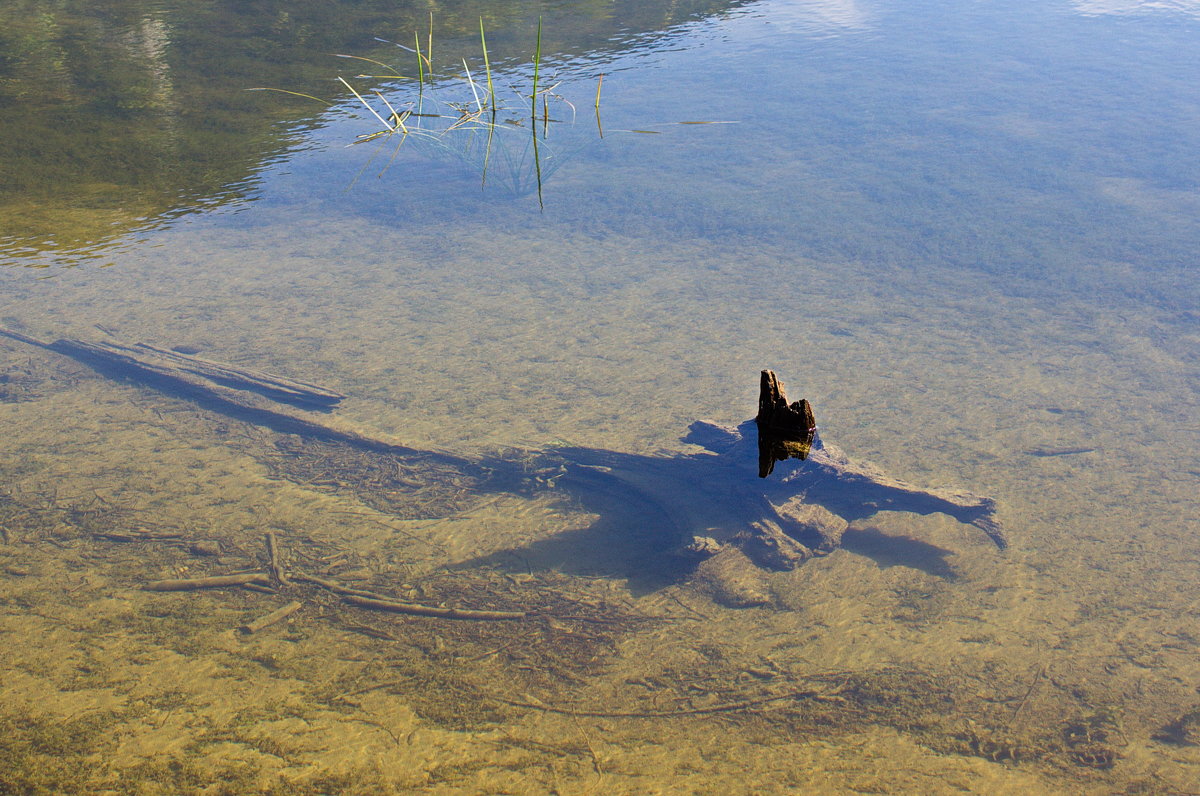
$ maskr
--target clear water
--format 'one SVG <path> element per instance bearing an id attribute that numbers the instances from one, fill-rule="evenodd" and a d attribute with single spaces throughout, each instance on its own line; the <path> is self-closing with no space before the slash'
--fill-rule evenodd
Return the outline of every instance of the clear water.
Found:
<path id="1" fill-rule="evenodd" d="M 382 786 L 452 792 L 900 791 L 1193 792 L 1200 788 L 1200 582 L 1196 554 L 1200 363 L 1200 89 L 1200 7 L 1192 3 L 1018 3 L 484 4 L 435 8 L 433 61 L 438 96 L 471 99 L 456 71 L 466 56 L 478 81 L 480 15 L 500 82 L 527 91 L 537 18 L 543 16 L 543 68 L 576 112 L 559 103 L 545 138 L 540 201 L 525 128 L 504 130 L 484 180 L 475 138 L 349 143 L 380 125 L 334 78 L 365 67 L 330 54 L 357 54 L 411 68 L 416 57 L 385 42 L 428 30 L 427 11 L 377 3 L 27 3 L 5 7 L 0 45 L 0 324 L 42 339 L 139 340 L 329 385 L 349 396 L 328 421 L 369 436 L 476 458 L 568 444 L 634 454 L 679 455 L 691 420 L 735 423 L 753 414 L 758 369 L 774 367 L 794 394 L 813 401 L 824 437 L 903 480 L 994 495 L 1013 545 L 1001 554 L 975 529 L 943 517 L 884 512 L 852 524 L 843 549 L 786 573 L 741 574 L 771 598 L 764 608 L 727 608 L 700 579 L 653 585 L 635 551 L 637 507 L 605 517 L 551 491 L 519 495 L 461 492 L 391 500 L 350 487 L 353 461 L 304 477 L 280 465 L 296 442 L 8 339 L 0 341 L 0 491 L 3 702 L 0 782 L 19 790 L 296 789 L 375 792 Z M 143 593 L 146 580 L 258 566 L 264 531 L 276 530 L 294 565 L 427 603 L 557 605 L 559 615 L 609 611 L 622 622 L 540 622 L 517 629 L 367 615 L 293 587 L 306 606 L 290 623 L 247 637 L 235 628 L 292 598 L 248 592 Z M 219 543 L 219 561 L 174 542 L 112 542 L 96 533 L 141 528 Z M 351 80 L 404 102 L 413 82 Z M 277 92 L 245 92 L 261 85 L 319 96 L 333 105 Z M 591 106 L 604 73 L 599 124 Z"/>

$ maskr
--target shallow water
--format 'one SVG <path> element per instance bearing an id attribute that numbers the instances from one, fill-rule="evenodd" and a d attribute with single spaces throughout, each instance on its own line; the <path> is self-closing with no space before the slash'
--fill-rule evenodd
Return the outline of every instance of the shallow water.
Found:
<path id="1" fill-rule="evenodd" d="M 223 6 L 22 4 L 1 37 L 5 200 L 0 208 L 0 324 L 43 339 L 138 340 L 328 385 L 349 396 L 326 422 L 415 448 L 518 461 L 565 444 L 666 457 L 695 450 L 678 441 L 697 417 L 733 424 L 753 414 L 758 370 L 769 366 L 815 407 L 823 438 L 907 481 L 994 495 L 1013 545 L 1006 552 L 948 517 L 884 512 L 853 522 L 842 549 L 787 572 L 753 575 L 767 605 L 732 609 L 704 578 L 653 578 L 655 520 L 603 515 L 551 488 L 496 494 L 431 468 L 382 475 L 382 464 L 215 413 L 190 401 L 105 377 L 50 351 L 0 340 L 3 697 L 0 782 L 23 791 L 267 790 L 497 792 L 879 791 L 1194 792 L 1200 789 L 1200 623 L 1195 551 L 1200 317 L 1193 259 L 1200 239 L 1200 57 L 1194 4 L 765 3 L 731 6 L 458 5 L 434 10 L 437 94 L 469 101 L 453 64 L 467 56 L 478 79 L 477 17 L 487 15 L 493 60 L 506 85 L 527 86 L 537 15 L 544 14 L 544 66 L 576 113 L 559 104 L 545 139 L 541 201 L 523 127 L 504 131 L 485 180 L 463 141 L 347 144 L 379 125 L 332 77 L 356 73 L 331 52 L 414 59 L 378 40 L 427 30 L 426 10 L 389 12 L 384 4 Z M 290 566 L 424 603 L 545 610 L 555 618 L 509 626 L 375 615 L 294 583 L 279 595 L 226 591 L 144 593 L 145 581 L 260 566 L 265 531 L 276 532 Z M 285 624 L 248 636 L 237 627 L 295 598 L 306 606 Z M 109 538 L 137 527 L 183 539 L 125 542 Z M 332 108 L 291 95 L 241 90 L 264 85 L 334 99 Z M 392 99 L 411 96 L 411 81 L 382 82 Z M 218 558 L 193 552 L 195 539 L 218 543 Z M 600 128 L 591 108 L 603 72 Z"/>

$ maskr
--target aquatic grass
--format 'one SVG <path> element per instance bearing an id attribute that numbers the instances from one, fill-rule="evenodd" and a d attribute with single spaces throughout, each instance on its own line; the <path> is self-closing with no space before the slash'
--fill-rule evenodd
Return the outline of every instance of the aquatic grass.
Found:
<path id="1" fill-rule="evenodd" d="M 333 106 L 337 104 L 332 101 L 324 99 L 305 93 L 270 87 L 252 87 L 244 90 L 248 91 L 268 91 L 281 93 L 312 100 L 320 102 L 329 106 Z"/>
<path id="2" fill-rule="evenodd" d="M 532 92 L 531 97 L 531 121 L 536 121 L 537 111 L 538 84 L 539 78 L 541 55 L 542 29 L 542 17 L 539 15 L 538 22 L 536 44 L 533 63 Z"/>
<path id="3" fill-rule="evenodd" d="M 379 175 L 384 174 L 406 142 L 432 156 L 460 161 L 479 172 L 484 187 L 493 173 L 517 195 L 537 192 L 539 205 L 543 207 L 543 183 L 571 154 L 558 142 L 566 140 L 556 136 L 554 148 L 549 143 L 551 126 L 575 126 L 577 107 L 559 92 L 560 82 L 547 75 L 543 61 L 543 18 L 539 15 L 529 72 L 530 83 L 528 92 L 500 80 L 494 71 L 483 17 L 479 18 L 479 41 L 483 73 L 479 80 L 467 57 L 461 59 L 461 75 L 437 75 L 432 58 L 434 21 L 431 12 L 428 33 L 413 32 L 412 47 L 376 36 L 376 40 L 415 55 L 417 68 L 415 75 L 377 58 L 339 53 L 335 57 L 371 64 L 377 73 L 335 78 L 378 121 L 380 129 L 358 135 L 350 145 L 395 138 L 396 144 Z M 501 97 L 501 84 L 517 104 L 528 102 L 528 121 L 513 107 L 510 118 L 499 119 L 505 105 Z M 600 115 L 604 74 L 598 75 L 593 104 L 599 138 L 605 137 Z M 358 89 L 350 80 L 387 80 L 387 88 Z M 331 106 L 336 103 L 307 94 L 279 89 L 258 88 L 315 100 Z M 523 148 L 511 136 L 528 123 L 530 130 Z M 550 105 L 570 108 L 570 117 L 553 113 Z M 457 86 L 462 88 L 462 99 L 447 96 Z M 374 153 L 362 170 L 376 160 Z M 651 129 L 625 132 L 659 132 Z M 588 145 L 576 141 L 576 149 Z"/>
<path id="4" fill-rule="evenodd" d="M 491 150 L 495 129 L 495 123 L 497 112 L 497 104 L 489 55 L 487 48 L 485 30 L 483 18 L 480 17 L 479 22 L 481 51 L 483 57 L 486 76 L 488 101 L 491 112 L 491 125 L 488 129 L 488 134 L 483 159 L 481 178 L 481 186 L 486 186 L 487 172 L 490 160 Z"/>
<path id="5" fill-rule="evenodd" d="M 481 113 L 484 109 L 483 105 L 480 99 L 479 94 L 477 90 L 475 82 L 471 75 L 469 67 L 465 58 L 462 61 L 467 80 L 470 86 L 476 105 Z"/>
<path id="6" fill-rule="evenodd" d="M 371 104 L 367 102 L 351 84 L 343 78 L 339 76 L 337 79 L 351 91 L 354 95 L 388 130 L 392 130 L 393 126 L 378 113 Z"/>
<path id="7" fill-rule="evenodd" d="M 431 74 L 433 70 L 432 61 L 432 48 L 434 21 L 433 11 L 429 11 L 429 26 L 426 53 L 426 61 Z"/>
<path id="8" fill-rule="evenodd" d="M 390 70 L 391 74 L 386 76 L 372 75 L 358 75 L 359 78 L 372 78 L 376 79 L 385 78 L 406 78 L 392 66 L 381 61 L 361 56 L 346 54 L 336 54 L 335 57 L 349 59 L 359 60 L 381 66 L 386 69 Z"/>
<path id="9" fill-rule="evenodd" d="M 542 189 L 543 183 L 541 163 L 536 124 L 531 125 L 533 157 L 536 176 L 537 192 L 539 207 L 544 209 L 543 193 Z"/>
<path id="10" fill-rule="evenodd" d="M 534 165 L 536 174 L 537 192 L 539 207 L 544 209 L 542 172 L 538 141 L 536 120 L 537 110 L 538 85 L 541 57 L 542 31 L 542 17 L 539 15 L 535 51 L 534 55 L 531 102 L 531 128 Z"/>
<path id="11" fill-rule="evenodd" d="M 409 129 L 404 125 L 404 121 L 412 112 L 406 109 L 403 113 L 397 111 L 382 93 L 377 90 L 373 91 L 387 107 L 391 113 L 388 119 L 394 126 L 407 135 Z"/>
<path id="12" fill-rule="evenodd" d="M 486 28 L 482 16 L 478 22 L 484 76 L 478 81 L 467 58 L 463 58 L 461 80 L 470 94 L 464 102 L 438 97 L 455 81 L 437 78 L 431 56 L 433 44 L 433 20 L 431 15 L 428 35 L 414 33 L 411 47 L 376 38 L 412 53 L 417 59 L 416 77 L 408 77 L 392 65 L 378 59 L 338 54 L 379 67 L 379 74 L 357 75 L 359 79 L 415 81 L 416 97 L 407 101 L 392 101 L 380 90 L 360 91 L 344 77 L 337 78 L 382 126 L 379 130 L 357 136 L 354 144 L 395 136 L 400 136 L 389 165 L 403 143 L 408 140 L 419 141 L 423 149 L 449 154 L 457 151 L 464 160 L 479 158 L 482 182 L 486 184 L 497 145 L 507 151 L 502 163 L 508 173 L 506 181 L 519 193 L 536 190 L 542 202 L 543 161 L 548 154 L 542 151 L 552 122 L 557 121 L 550 112 L 551 99 L 571 108 L 571 121 L 575 119 L 575 105 L 557 93 L 558 82 L 547 85 L 542 62 L 543 19 L 539 16 L 532 62 L 531 88 L 528 94 L 510 87 L 517 97 L 527 97 L 530 104 L 530 141 L 525 154 L 511 158 L 502 142 L 507 130 L 524 125 L 510 118 L 500 123 L 497 117 L 503 108 L 487 42 Z M 532 185 L 526 188 L 515 173 L 524 167 L 533 173 Z M 469 138 L 453 142 L 449 139 L 464 134 Z M 437 120 L 427 125 L 423 120 Z"/>
<path id="13" fill-rule="evenodd" d="M 492 75 L 490 60 L 487 48 L 483 18 L 480 16 L 480 35 L 481 49 L 483 57 L 487 83 L 487 91 L 492 112 L 494 118 L 497 108 L 496 99 Z"/>
<path id="14" fill-rule="evenodd" d="M 604 134 L 600 112 L 601 91 L 603 83 L 604 75 L 602 72 L 599 76 L 596 90 L 594 106 L 598 135 L 603 140 Z"/>
<path id="15" fill-rule="evenodd" d="M 555 146 L 550 145 L 550 128 L 575 127 L 578 108 L 559 91 L 560 82 L 543 65 L 544 18 L 538 17 L 531 62 L 525 71 L 531 82 L 527 91 L 500 79 L 494 70 L 484 19 L 479 17 L 479 42 L 483 75 L 464 56 L 461 75 L 437 75 L 433 60 L 434 18 L 430 13 L 428 32 L 413 31 L 411 46 L 375 36 L 375 40 L 415 55 L 417 68 L 415 75 L 377 58 L 340 53 L 336 57 L 370 64 L 376 73 L 336 78 L 381 125 L 377 130 L 356 136 L 352 145 L 396 137 L 396 144 L 380 175 L 392 164 L 406 141 L 433 157 L 457 159 L 480 173 L 482 186 L 486 186 L 493 172 L 518 195 L 536 192 L 541 206 L 543 182 L 565 161 L 567 154 L 588 144 L 576 139 L 571 152 L 561 144 L 571 138 L 555 135 Z M 593 103 L 599 139 L 605 138 L 600 113 L 605 73 L 598 74 Z M 387 88 L 357 89 L 350 80 L 387 80 Z M 332 106 L 337 103 L 308 94 L 281 89 L 256 88 L 290 94 Z M 511 137 L 528 123 L 530 131 L 523 147 Z M 657 134 L 663 130 L 643 128 L 618 132 Z M 550 106 L 570 108 L 570 116 L 556 114 Z M 506 108 L 501 95 L 510 102 L 510 118 L 499 117 Z M 717 124 L 730 122 L 686 121 L 667 124 Z M 519 108 L 528 102 L 528 122 Z M 448 97 L 459 86 L 462 99 Z M 667 125 L 661 123 L 648 126 L 656 129 Z"/>
<path id="16" fill-rule="evenodd" d="M 418 72 L 418 81 L 422 86 L 425 82 L 426 73 L 425 70 L 425 59 L 422 54 L 419 34 L 414 33 L 415 52 L 417 56 Z"/>

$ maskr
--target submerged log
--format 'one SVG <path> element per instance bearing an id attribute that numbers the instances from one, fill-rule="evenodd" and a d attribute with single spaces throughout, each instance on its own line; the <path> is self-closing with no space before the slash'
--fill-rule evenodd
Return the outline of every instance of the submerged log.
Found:
<path id="1" fill-rule="evenodd" d="M 272 531 L 268 531 L 264 536 L 268 559 L 267 571 L 273 583 L 280 585 L 288 585 L 288 578 L 281 561 L 276 534 Z"/>
<path id="2" fill-rule="evenodd" d="M 345 602 L 361 607 L 397 613 L 437 618 L 494 621 L 520 620 L 526 617 L 526 612 L 495 610 L 455 608 L 440 606 L 433 606 L 399 601 L 389 596 L 363 590 L 347 587 L 332 581 L 303 573 L 296 573 L 292 578 L 297 581 L 308 582 L 340 595 Z"/>
<path id="3" fill-rule="evenodd" d="M 241 626 L 240 630 L 246 634 L 253 634 L 273 625 L 291 616 L 303 608 L 303 604 L 299 601 L 292 601 L 286 605 Z"/>
<path id="4" fill-rule="evenodd" d="M 99 531 L 91 533 L 93 537 L 115 542 L 171 541 L 180 541 L 184 536 L 179 533 L 164 533 L 135 530 L 126 532 L 114 531 Z"/>
<path id="5" fill-rule="evenodd" d="M 229 575 L 222 575 L 188 579 L 171 579 L 152 582 L 145 584 L 143 588 L 150 591 L 184 591 L 235 586 L 257 585 L 268 586 L 271 582 L 270 577 L 262 573 L 251 572 Z"/>
<path id="6" fill-rule="evenodd" d="M 527 614 L 522 611 L 482 610 L 431 606 L 387 600 L 380 600 L 344 594 L 343 600 L 354 605 L 388 612 L 436 618 L 483 621 L 513 621 L 526 619 Z"/>

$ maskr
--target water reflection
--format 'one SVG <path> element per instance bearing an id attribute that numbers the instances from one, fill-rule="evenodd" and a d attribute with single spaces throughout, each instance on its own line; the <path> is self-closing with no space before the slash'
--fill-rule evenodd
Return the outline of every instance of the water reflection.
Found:
<path id="1" fill-rule="evenodd" d="M 251 86 L 273 86 L 353 103 L 351 94 L 333 82 L 339 65 L 329 57 L 333 52 L 391 58 L 395 49 L 375 37 L 404 36 L 425 24 L 431 7 L 371 0 L 365 3 L 273 2 L 248 7 L 231 1 L 204 5 L 146 0 L 106 4 L 30 0 L 0 7 L 0 138 L 7 144 L 0 189 L 0 252 L 19 261 L 55 251 L 70 263 L 86 259 L 91 251 L 127 233 L 197 209 L 229 204 L 252 197 L 260 171 L 305 142 L 303 132 L 322 124 L 321 107 L 294 96 L 243 92 Z M 460 69 L 463 55 L 478 55 L 478 20 L 485 19 L 497 70 L 528 58 L 533 48 L 533 21 L 545 14 L 547 35 L 542 47 L 546 62 L 572 63 L 587 53 L 611 54 L 635 46 L 683 21 L 721 13 L 737 4 L 720 0 L 633 3 L 564 9 L 536 3 L 456 2 L 433 7 L 438 31 L 430 71 L 436 75 Z"/>
<path id="2" fill-rule="evenodd" d="M 1175 12 L 1193 15 L 1200 15 L 1200 3 L 1195 0 L 1073 0 L 1072 6 L 1083 15 L 1125 14 L 1151 12 Z"/>
<path id="3" fill-rule="evenodd" d="M 875 13 L 859 0 L 799 0 L 782 7 L 773 7 L 771 17 L 773 24 L 801 32 L 810 37 L 821 37 L 860 33 L 871 29 L 875 23 Z"/>

